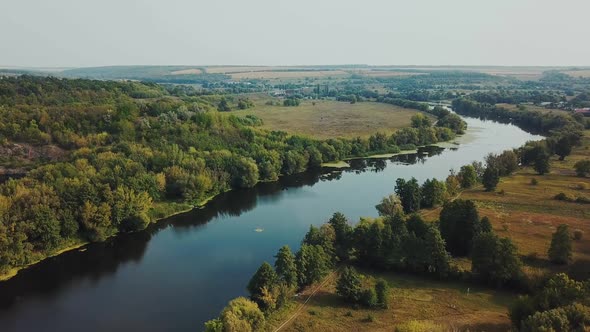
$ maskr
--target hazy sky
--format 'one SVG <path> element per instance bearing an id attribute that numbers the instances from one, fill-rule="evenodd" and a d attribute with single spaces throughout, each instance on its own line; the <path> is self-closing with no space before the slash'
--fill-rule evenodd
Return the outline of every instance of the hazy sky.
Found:
<path id="1" fill-rule="evenodd" d="M 215 0 L 0 0 L 0 66 L 87 66 L 149 64 L 176 64 L 199 65 L 232 64 L 300 65 L 319 64 L 522 65 L 590 65 L 590 0 L 357 0 Z"/>

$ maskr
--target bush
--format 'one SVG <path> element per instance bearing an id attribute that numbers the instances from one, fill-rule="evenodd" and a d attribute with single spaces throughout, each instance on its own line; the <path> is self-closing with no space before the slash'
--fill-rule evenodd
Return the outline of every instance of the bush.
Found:
<path id="1" fill-rule="evenodd" d="M 363 304 L 368 307 L 372 308 L 377 306 L 377 295 L 374 288 L 367 288 L 362 292 L 361 299 L 362 304 Z"/>
<path id="2" fill-rule="evenodd" d="M 583 237 L 583 231 L 578 229 L 573 232 L 573 236 L 574 240 L 580 241 Z"/>
<path id="3" fill-rule="evenodd" d="M 554 199 L 558 200 L 563 201 L 573 202 L 575 199 L 569 195 L 566 194 L 562 192 L 561 192 L 555 196 Z"/>
<path id="4" fill-rule="evenodd" d="M 536 185 L 534 186 L 538 185 L 538 180 L 534 178 L 532 178 L 530 182 L 531 185 Z"/>
<path id="5" fill-rule="evenodd" d="M 371 314 L 368 314 L 366 318 L 365 317 L 365 322 L 374 322 L 376 321 L 375 317 Z"/>
<path id="6" fill-rule="evenodd" d="M 590 173 L 590 160 L 579 160 L 574 166 L 577 176 L 581 177 L 585 177 L 586 175 Z"/>
<path id="7" fill-rule="evenodd" d="M 590 198 L 582 196 L 578 196 L 580 197 L 577 197 L 575 201 L 576 203 L 585 204 L 590 204 Z"/>

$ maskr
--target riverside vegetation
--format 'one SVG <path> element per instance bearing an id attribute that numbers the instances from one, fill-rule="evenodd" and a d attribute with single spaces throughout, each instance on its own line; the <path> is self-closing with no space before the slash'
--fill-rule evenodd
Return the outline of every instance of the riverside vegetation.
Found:
<path id="1" fill-rule="evenodd" d="M 202 203 L 211 197 L 230 189 L 251 187 L 260 181 L 274 181 L 281 175 L 288 175 L 319 167 L 325 162 L 382 153 L 391 153 L 451 139 L 464 131 L 465 125 L 459 117 L 438 108 L 430 112 L 440 117 L 435 126 L 429 118 L 415 111 L 412 128 L 404 128 L 390 135 L 375 133 L 366 138 L 318 140 L 260 128 L 261 120 L 253 116 L 238 117 L 229 111 L 234 107 L 247 108 L 252 105 L 245 99 L 238 99 L 210 90 L 198 92 L 187 87 L 163 86 L 153 83 L 121 82 L 27 76 L 0 78 L 0 144 L 4 152 L 0 159 L 2 168 L 20 170 L 27 175 L 19 179 L 12 179 L 0 185 L 0 275 L 11 276 L 17 269 L 69 248 L 88 242 L 101 241 L 120 232 L 130 232 L 144 229 L 153 221 Z"/>
<path id="2" fill-rule="evenodd" d="M 452 172 L 445 180 L 429 179 L 421 185 L 414 179 L 396 181 L 395 194 L 384 198 L 376 207 L 380 217 L 362 219 L 352 227 L 341 213 L 335 213 L 326 224 L 318 228 L 312 226 L 302 241 L 300 250 L 294 255 L 287 246 L 280 249 L 273 267 L 264 262 L 247 286 L 251 299 L 241 298 L 231 301 L 219 317 L 205 324 L 205 331 L 228 331 L 273 330 L 293 307 L 290 302 L 294 292 L 322 283 L 318 288 L 326 289 L 324 278 L 333 270 L 339 277 L 329 290 L 339 296 L 340 302 L 355 311 L 365 307 L 370 313 L 358 323 L 351 310 L 335 321 L 337 309 L 334 302 L 318 302 L 304 315 L 313 321 L 298 320 L 291 324 L 295 330 L 309 328 L 328 330 L 343 328 L 368 329 L 391 328 L 391 325 L 379 325 L 375 317 L 380 311 L 395 310 L 394 294 L 398 291 L 388 280 L 391 272 L 410 273 L 449 283 L 458 281 L 474 286 L 478 284 L 523 295 L 510 303 L 509 315 L 514 328 L 523 331 L 584 331 L 590 324 L 590 282 L 587 275 L 573 277 L 562 269 L 573 261 L 574 242 L 582 239 L 583 231 L 572 232 L 567 224 L 560 224 L 544 246 L 548 257 L 547 268 L 543 274 L 532 273 L 530 257 L 524 257 L 512 238 L 499 236 L 496 223 L 487 216 L 481 217 L 477 201 L 457 197 L 462 194 L 469 197 L 478 192 L 480 183 L 487 193 L 493 194 L 503 178 L 511 179 L 517 170 L 532 168 L 539 176 L 528 186 L 537 186 L 539 181 L 554 181 L 548 177 L 554 164 L 563 163 L 575 151 L 576 164 L 570 166 L 571 177 L 585 177 L 587 159 L 580 159 L 580 154 L 587 157 L 588 143 L 584 128 L 588 123 L 582 118 L 568 115 L 521 110 L 509 111 L 466 98 L 457 100 L 452 104 L 457 113 L 503 121 L 512 121 L 518 125 L 544 133 L 548 138 L 537 142 L 530 142 L 518 149 L 486 157 L 485 164 L 477 162 L 463 167 L 456 173 Z M 438 324 L 405 322 L 394 318 L 393 325 L 398 325 L 399 331 L 420 331 L 443 330 L 449 328 Z M 353 266 L 378 276 L 386 275 L 386 279 L 363 276 Z M 432 222 L 425 221 L 424 216 L 440 210 L 438 218 Z M 576 204 L 586 204 L 584 199 L 566 200 L 564 194 L 556 198 Z M 312 319 L 317 310 L 324 310 L 321 321 Z"/>

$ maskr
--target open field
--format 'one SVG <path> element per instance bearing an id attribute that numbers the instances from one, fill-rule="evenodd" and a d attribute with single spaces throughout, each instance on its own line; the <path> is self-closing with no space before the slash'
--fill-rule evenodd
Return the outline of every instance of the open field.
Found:
<path id="1" fill-rule="evenodd" d="M 300 134 L 320 139 L 340 137 L 365 137 L 378 132 L 390 134 L 400 128 L 410 126 L 412 116 L 418 113 L 417 111 L 381 103 L 367 102 L 362 102 L 351 104 L 347 102 L 327 101 L 317 100 L 319 101 L 304 100 L 298 107 L 271 106 L 264 104 L 264 99 L 254 101 L 257 107 L 244 111 L 237 111 L 232 114 L 244 116 L 249 114 L 254 115 L 262 119 L 264 128 L 272 130 L 280 130 L 294 134 Z"/>
<path id="2" fill-rule="evenodd" d="M 300 70 L 302 71 L 294 70 L 287 71 L 254 71 L 234 73 L 230 73 L 231 78 L 236 80 L 245 79 L 292 79 L 315 78 L 342 78 L 350 76 L 350 73 L 340 70 Z"/>
<path id="3" fill-rule="evenodd" d="M 567 112 L 569 111 L 558 109 L 546 108 L 542 106 L 540 106 L 529 104 L 525 104 L 523 105 L 526 109 L 527 110 L 532 111 L 536 111 L 544 113 L 557 112 Z M 499 103 L 495 105 L 506 109 L 513 111 L 518 110 L 518 106 L 514 104 Z"/>
<path id="4" fill-rule="evenodd" d="M 351 73 L 371 77 L 403 77 L 419 75 L 426 75 L 427 73 L 412 71 L 408 71 L 376 70 L 371 70 L 362 69 L 358 70 L 352 70 Z"/>
<path id="5" fill-rule="evenodd" d="M 561 71 L 561 73 L 577 78 L 579 77 L 586 78 L 590 78 L 590 69 L 581 69 L 579 70 L 571 70 Z"/>
<path id="6" fill-rule="evenodd" d="M 311 299 L 295 318 L 287 323 L 280 331 L 393 331 L 396 327 L 404 331 L 447 331 L 451 330 L 494 331 L 508 331 L 511 325 L 506 310 L 516 296 L 507 293 L 478 288 L 460 283 L 435 281 L 407 275 L 390 273 L 377 273 L 370 271 L 360 271 L 367 274 L 367 283 L 373 283 L 376 277 L 383 277 L 390 284 L 390 307 L 386 309 L 367 309 L 347 304 L 336 295 L 335 288 L 337 278 L 331 278 Z M 273 331 L 296 312 L 296 308 L 307 298 L 305 292 L 296 301 L 296 305 L 292 305 L 269 317 L 265 331 Z M 411 326 L 416 329 L 403 330 Z M 372 322 L 368 318 L 369 314 L 373 317 Z"/>
<path id="7" fill-rule="evenodd" d="M 273 71 L 290 69 L 294 69 L 296 67 L 284 67 L 276 66 L 278 67 L 266 66 L 213 66 L 207 67 L 205 69 L 207 73 L 227 74 L 236 73 L 246 72 L 267 71 Z"/>
<path id="8" fill-rule="evenodd" d="M 525 264 L 530 265 L 529 271 L 539 272 L 548 271 L 570 271 L 573 276 L 584 279 L 590 277 L 590 205 L 555 200 L 554 196 L 562 192 L 575 197 L 582 196 L 590 198 L 590 178 L 581 178 L 576 176 L 572 166 L 580 159 L 590 159 L 590 131 L 586 130 L 583 145 L 574 149 L 564 162 L 553 158 L 551 173 L 542 176 L 537 174 L 530 168 L 521 169 L 511 176 L 502 178 L 495 192 L 485 192 L 481 187 L 465 191 L 461 195 L 461 199 L 470 199 L 476 201 L 481 216 L 488 216 L 497 234 L 503 237 L 510 237 L 519 248 L 519 252 L 524 258 Z M 569 225 L 571 231 L 580 230 L 584 233 L 582 240 L 575 240 L 573 246 L 573 262 L 567 266 L 557 266 L 549 264 L 547 252 L 551 241 L 551 237 L 557 226 L 564 223 Z M 437 218 L 439 209 L 423 213 L 428 219 L 433 220 Z M 533 178 L 539 181 L 537 185 L 530 184 Z M 467 269 L 470 264 L 459 264 Z"/>
<path id="9" fill-rule="evenodd" d="M 203 73 L 201 69 L 196 68 L 192 68 L 190 69 L 186 69 L 174 71 L 171 72 L 170 75 L 183 75 L 194 74 L 196 75 L 201 74 Z"/>

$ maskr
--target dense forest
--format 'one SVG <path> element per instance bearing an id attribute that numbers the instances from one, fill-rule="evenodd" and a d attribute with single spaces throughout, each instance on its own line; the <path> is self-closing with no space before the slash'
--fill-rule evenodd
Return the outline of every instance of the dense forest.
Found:
<path id="1" fill-rule="evenodd" d="M 289 175 L 320 166 L 324 162 L 379 153 L 389 153 L 451 139 L 464 131 L 465 126 L 458 116 L 438 110 L 439 121 L 434 126 L 429 118 L 419 114 L 413 120 L 413 127 L 401 130 L 390 136 L 377 133 L 368 138 L 317 140 L 259 128 L 261 120 L 251 116 L 242 118 L 218 110 L 226 98 L 212 94 L 186 94 L 187 89 L 169 89 L 153 83 L 76 80 L 27 76 L 0 78 L 0 145 L 7 153 L 0 158 L 0 165 L 7 168 L 24 165 L 30 169 L 25 178 L 10 180 L 0 186 L 0 272 L 28 264 L 70 245 L 87 241 L 101 241 L 117 233 L 143 229 L 152 221 L 170 214 L 180 207 L 195 205 L 219 193 L 235 188 L 253 187 L 258 181 L 274 181 L 281 175 Z M 46 158 L 33 158 L 38 150 L 49 147 L 60 152 Z"/>

